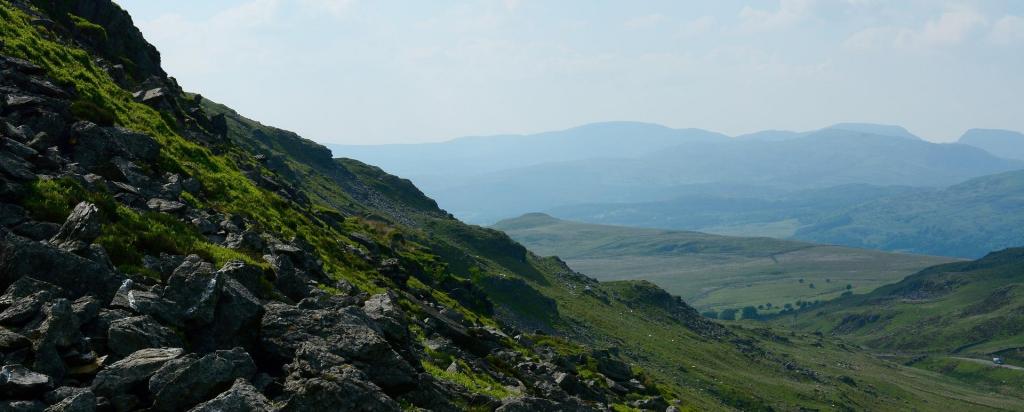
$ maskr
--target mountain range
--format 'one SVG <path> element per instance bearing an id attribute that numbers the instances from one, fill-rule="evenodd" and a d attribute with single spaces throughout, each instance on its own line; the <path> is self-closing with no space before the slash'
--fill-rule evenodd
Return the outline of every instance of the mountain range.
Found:
<path id="1" fill-rule="evenodd" d="M 846 123 L 811 132 L 766 131 L 734 138 L 696 129 L 672 129 L 648 124 L 619 122 L 589 125 L 564 131 L 525 136 L 476 137 L 434 144 L 332 147 L 334 153 L 355 156 L 410 178 L 445 209 L 468 221 L 486 224 L 525 213 L 541 211 L 570 220 L 751 236 L 773 236 L 887 250 L 976 258 L 991 250 L 1022 244 L 1024 240 L 1013 228 L 1015 213 L 983 214 L 976 208 L 942 210 L 945 204 L 965 206 L 971 198 L 953 199 L 973 192 L 968 186 L 990 187 L 985 178 L 1011 180 L 1012 174 L 998 178 L 994 175 L 1024 168 L 1024 161 L 1012 158 L 1016 133 L 1003 131 L 968 131 L 960 143 L 940 144 L 925 141 L 898 126 Z M 988 221 L 979 227 L 947 228 L 945 240 L 924 240 L 934 223 L 925 217 L 895 226 L 871 219 L 870 212 L 893 202 L 931 202 L 936 214 L 959 213 L 958 217 Z M 1012 190 L 1000 204 L 1013 208 Z M 847 235 L 851 230 L 871 234 L 867 236 Z M 992 136 L 1004 145 L 992 146 Z"/>

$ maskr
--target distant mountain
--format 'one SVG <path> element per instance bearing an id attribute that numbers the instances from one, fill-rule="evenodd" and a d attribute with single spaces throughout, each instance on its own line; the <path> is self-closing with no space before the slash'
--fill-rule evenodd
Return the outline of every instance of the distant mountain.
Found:
<path id="1" fill-rule="evenodd" d="M 978 147 L 987 151 L 997 156 L 1012 159 L 1024 160 L 1024 134 L 1014 131 L 991 129 L 971 129 L 964 133 L 959 140 L 959 143 Z"/>
<path id="2" fill-rule="evenodd" d="M 941 187 L 984 175 L 1024 168 L 1024 162 L 999 158 L 972 146 L 953 144 L 936 144 L 923 141 L 866 134 L 838 129 L 825 129 L 799 138 L 781 141 L 737 140 L 733 139 L 697 140 L 665 148 L 640 157 L 598 158 L 546 163 L 478 175 L 447 175 L 438 180 L 422 176 L 409 176 L 442 206 L 456 215 L 477 223 L 486 223 L 527 212 L 585 203 L 628 203 L 670 200 L 695 187 L 748 187 L 755 191 L 784 192 L 857 184 Z M 737 191 L 734 195 L 745 195 L 745 191 Z"/>
<path id="3" fill-rule="evenodd" d="M 720 236 L 688 231 L 674 231 L 588 224 L 557 219 L 545 214 L 534 213 L 500 222 L 493 227 L 505 232 L 537 254 L 559 256 L 575 269 L 604 281 L 647 279 L 702 310 L 739 309 L 746 306 L 762 306 L 761 313 L 770 313 L 801 301 L 829 300 L 849 290 L 864 293 L 884 284 L 894 282 L 925 267 L 952 261 L 948 258 L 899 254 L 766 238 Z"/>
<path id="4" fill-rule="evenodd" d="M 840 123 L 829 127 L 825 129 L 841 130 L 882 136 L 897 137 L 915 140 L 921 140 L 918 136 L 914 135 L 904 128 L 900 126 L 865 123 Z"/>
<path id="5" fill-rule="evenodd" d="M 799 230 L 792 236 L 797 239 L 879 249 L 950 256 L 979 257 L 990 251 L 1024 244 L 1024 170 L 977 178 L 940 190 L 927 191 L 880 199 L 837 211 L 833 214 Z"/>
<path id="6" fill-rule="evenodd" d="M 641 156 L 684 143 L 722 140 L 728 137 L 718 133 L 697 129 L 673 129 L 660 125 L 636 122 L 605 122 L 585 125 L 565 130 L 526 135 L 509 135 L 466 137 L 439 143 L 383 145 L 328 145 L 336 157 L 347 157 L 378 165 L 392 173 L 413 178 L 426 176 L 475 175 L 547 163 L 599 158 L 627 158 Z"/>
<path id="7" fill-rule="evenodd" d="M 955 354 L 961 356 L 1002 355 L 1019 364 L 1024 363 L 1024 353 L 1019 350 L 1024 344 L 1024 267 L 1024 248 L 1015 248 L 992 253 L 976 261 L 946 264 L 924 270 L 897 283 L 880 288 L 870 293 L 854 295 L 780 319 L 785 324 L 806 330 L 841 336 L 877 351 L 910 353 Z"/>
<path id="8" fill-rule="evenodd" d="M 720 234 L 769 236 L 871 249 L 971 258 L 977 258 L 993 250 L 1024 245 L 1024 169 L 976 178 L 943 189 L 894 186 L 851 185 L 779 194 L 761 194 L 754 196 L 722 194 L 691 194 L 668 201 L 619 204 L 612 203 L 573 205 L 550 209 L 555 216 L 587 222 L 661 228 L 696 230 Z"/>

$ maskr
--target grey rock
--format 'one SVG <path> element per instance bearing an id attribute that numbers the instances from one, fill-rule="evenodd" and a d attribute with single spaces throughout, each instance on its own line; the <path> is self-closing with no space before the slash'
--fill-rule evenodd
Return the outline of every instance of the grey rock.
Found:
<path id="1" fill-rule="evenodd" d="M 39 241 L 49 239 L 56 235 L 59 231 L 61 226 L 55 223 L 49 222 L 28 221 L 12 227 L 12 231 L 17 234 L 35 241 Z"/>
<path id="2" fill-rule="evenodd" d="M 185 342 L 170 329 L 158 323 L 149 316 L 143 315 L 114 320 L 110 325 L 108 332 L 108 347 L 111 353 L 119 357 L 123 357 L 142 349 L 166 347 L 183 347 Z"/>
<path id="3" fill-rule="evenodd" d="M 272 411 L 274 408 L 270 401 L 245 379 L 237 379 L 231 387 L 231 388 L 214 398 L 191 409 L 190 412 L 253 412 Z"/>
<path id="4" fill-rule="evenodd" d="M 248 379 L 256 373 L 256 367 L 248 353 L 239 347 L 231 350 L 213 352 L 200 358 L 192 355 L 173 360 L 164 365 L 150 380 L 149 387 L 154 399 L 153 411 L 173 411 L 184 410 L 212 397 L 230 387 L 235 380 L 241 378 Z"/>
<path id="5" fill-rule="evenodd" d="M 0 411 L 7 412 L 43 412 L 45 407 L 43 403 L 34 400 L 30 401 L 9 401 L 5 400 L 0 402 Z"/>
<path id="6" fill-rule="evenodd" d="M 72 159 L 88 169 L 93 169 L 106 164 L 115 157 L 121 157 L 128 160 L 149 163 L 156 161 L 161 146 L 150 136 L 118 127 L 102 127 L 89 122 L 82 121 L 72 125 L 72 135 L 77 143 L 73 149 Z"/>
<path id="7" fill-rule="evenodd" d="M 9 176 L 17 180 L 26 181 L 32 180 L 36 178 L 36 176 L 32 171 L 32 166 L 24 160 L 7 154 L 3 152 L 0 152 L 0 172 Z"/>
<path id="8" fill-rule="evenodd" d="M 178 201 L 170 200 L 159 198 L 152 198 L 146 202 L 148 208 L 152 210 L 164 213 L 176 213 L 184 211 L 187 206 L 183 203 Z"/>
<path id="9" fill-rule="evenodd" d="M 31 341 L 26 337 L 20 334 L 6 328 L 0 327 L 0 353 L 12 352 L 17 350 L 31 346 Z"/>
<path id="10" fill-rule="evenodd" d="M 77 325 L 84 325 L 94 320 L 98 315 L 101 306 L 98 300 L 91 296 L 85 296 L 72 302 L 72 310 L 77 320 Z"/>
<path id="11" fill-rule="evenodd" d="M 66 398 L 55 404 L 49 407 L 44 411 L 48 412 L 92 412 L 96 410 L 96 396 L 90 390 L 85 390 Z"/>
<path id="12" fill-rule="evenodd" d="M 65 370 L 65 365 L 58 353 L 58 349 L 67 347 L 80 337 L 79 326 L 69 301 L 63 297 L 55 300 L 44 309 L 45 319 L 33 333 L 36 337 L 34 344 L 36 351 L 34 370 L 46 373 L 59 379 L 63 377 Z"/>
<path id="13" fill-rule="evenodd" d="M 0 228 L 0 288 L 5 288 L 21 278 L 27 276 L 59 286 L 68 292 L 68 298 L 76 298 L 86 295 L 92 295 L 103 300 L 109 300 L 122 282 L 123 278 L 106 265 L 61 250 L 50 245 L 31 241 L 11 233 L 4 228 Z"/>
<path id="14" fill-rule="evenodd" d="M 289 373 L 284 384 L 284 390 L 287 400 L 280 411 L 299 411 L 316 410 L 324 405 L 332 405 L 340 411 L 400 411 L 399 405 L 376 386 L 357 368 L 344 363 L 344 359 L 327 351 L 322 347 L 306 344 L 297 350 L 294 362 L 286 367 Z"/>
<path id="15" fill-rule="evenodd" d="M 263 316 L 261 339 L 263 350 L 273 358 L 287 362 L 301 345 L 308 344 L 322 348 L 350 361 L 367 374 L 374 383 L 385 388 L 399 387 L 413 383 L 415 379 L 415 371 L 390 345 L 365 316 L 359 308 L 351 307 L 305 310 L 279 303 L 271 303 L 266 306 L 267 313 Z"/>
<path id="16" fill-rule="evenodd" d="M 205 325 L 213 321 L 223 282 L 221 274 L 212 272 L 212 265 L 202 261 L 197 255 L 191 255 L 176 269 L 168 279 L 163 295 L 165 299 L 175 302 L 181 317 L 186 321 L 198 325 Z"/>
<path id="17" fill-rule="evenodd" d="M 49 376 L 35 372 L 21 365 L 7 365 L 0 368 L 0 396 L 10 399 L 29 399 L 42 394 L 52 388 L 52 380 Z"/>
<path id="18" fill-rule="evenodd" d="M 98 395 L 110 397 L 132 391 L 134 387 L 144 386 L 151 376 L 166 363 L 181 356 L 185 351 L 180 348 L 151 348 L 140 350 L 108 366 L 97 374 L 92 384 L 92 390 Z"/>
<path id="19" fill-rule="evenodd" d="M 14 204 L 4 203 L 0 203 L 0 225 L 5 226 L 14 226 L 26 221 L 28 219 L 25 210 L 20 206 Z"/>
<path id="20" fill-rule="evenodd" d="M 57 234 L 50 240 L 51 244 L 59 247 L 65 250 L 74 252 L 83 249 L 100 235 L 101 225 L 99 209 L 93 204 L 88 202 L 81 202 L 75 206 L 71 213 L 67 218 Z"/>
<path id="21" fill-rule="evenodd" d="M 263 276 L 263 270 L 256 266 L 251 265 L 241 261 L 236 260 L 227 262 L 218 272 L 223 276 L 235 280 L 247 289 L 252 293 L 257 295 L 262 293 L 261 279 Z"/>
<path id="22" fill-rule="evenodd" d="M 259 251 L 263 250 L 264 246 L 263 240 L 257 232 L 250 230 L 246 230 L 240 233 L 229 233 L 225 241 L 225 246 L 229 248 L 255 251 Z"/>
<path id="23" fill-rule="evenodd" d="M 387 338 L 395 341 L 404 342 L 409 340 L 409 333 L 407 325 L 407 318 L 404 312 L 399 305 L 397 297 L 394 293 L 389 291 L 389 292 L 372 296 L 363 304 L 363 310 L 369 318 L 375 320 L 379 324 L 382 331 Z"/>

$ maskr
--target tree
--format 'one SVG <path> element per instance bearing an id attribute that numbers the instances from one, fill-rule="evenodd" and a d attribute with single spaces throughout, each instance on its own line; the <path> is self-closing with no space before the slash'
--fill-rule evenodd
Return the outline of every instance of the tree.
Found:
<path id="1" fill-rule="evenodd" d="M 816 288 L 814 283 L 810 283 L 809 286 L 810 289 L 814 289 Z"/>
<path id="2" fill-rule="evenodd" d="M 792 309 L 792 304 L 790 303 L 785 303 L 784 305 L 784 309 Z"/>
<path id="3" fill-rule="evenodd" d="M 752 306 L 747 306 L 742 309 L 741 315 L 743 319 L 759 319 L 758 309 Z"/>
<path id="4" fill-rule="evenodd" d="M 716 311 L 710 310 L 712 311 L 708 311 L 702 312 L 702 316 L 712 319 L 718 319 L 719 313 Z"/>
<path id="5" fill-rule="evenodd" d="M 805 280 L 802 278 L 801 278 L 797 281 L 802 284 L 802 282 L 803 284 Z"/>
<path id="6" fill-rule="evenodd" d="M 852 289 L 852 285 L 851 284 L 847 284 L 845 288 L 846 290 L 850 290 Z"/>
<path id="7" fill-rule="evenodd" d="M 852 291 L 844 291 L 841 295 L 841 297 L 851 296 L 853 294 Z"/>
<path id="8" fill-rule="evenodd" d="M 725 309 L 721 311 L 719 315 L 719 319 L 724 320 L 736 320 L 736 316 L 737 310 L 735 309 L 729 308 L 731 309 Z"/>

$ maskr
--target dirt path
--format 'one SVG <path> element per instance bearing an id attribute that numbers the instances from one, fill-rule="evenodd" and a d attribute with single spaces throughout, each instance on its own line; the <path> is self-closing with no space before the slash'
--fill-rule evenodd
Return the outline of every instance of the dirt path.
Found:
<path id="1" fill-rule="evenodd" d="M 954 359 L 973 362 L 975 363 L 987 365 L 1009 369 L 1024 371 L 1024 367 L 1017 366 L 1013 365 L 1001 364 L 1001 365 L 991 362 L 991 360 L 981 359 L 962 357 L 948 357 Z"/>

